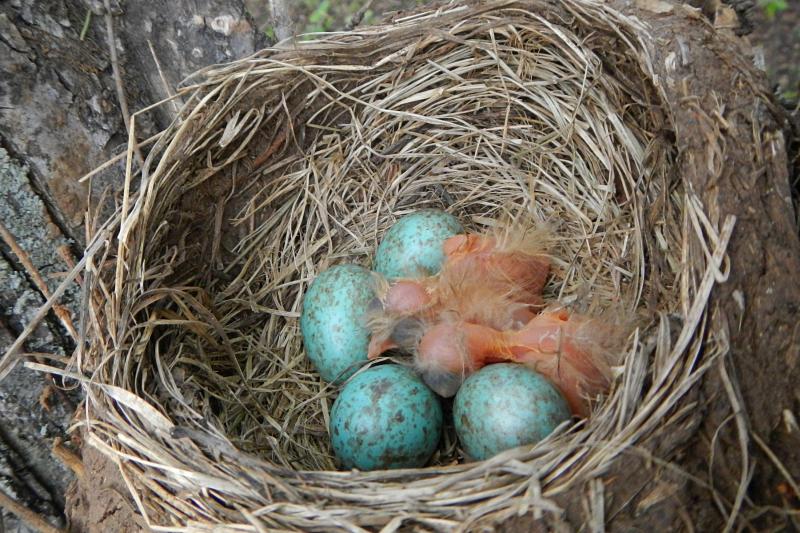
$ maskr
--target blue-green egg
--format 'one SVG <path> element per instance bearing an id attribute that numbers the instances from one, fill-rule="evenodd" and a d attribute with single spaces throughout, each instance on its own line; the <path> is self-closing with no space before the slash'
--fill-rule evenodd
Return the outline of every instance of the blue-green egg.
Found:
<path id="1" fill-rule="evenodd" d="M 561 423 L 570 419 L 570 412 L 564 397 L 552 383 L 530 368 L 516 364 L 504 363 L 489 365 L 468 377 L 457 392 L 453 407 L 454 425 L 464 451 L 473 460 L 485 460 L 505 450 L 538 442 L 548 436 Z"/>
<path id="2" fill-rule="evenodd" d="M 375 296 L 375 287 L 372 273 L 363 267 L 355 265 L 337 265 L 323 272 L 314 280 L 304 296 L 300 321 L 300 327 L 306 354 L 323 380 L 342 382 L 353 374 L 367 361 L 369 334 L 365 321 L 365 315 L 369 304 Z"/>
<path id="3" fill-rule="evenodd" d="M 442 409 L 437 397 L 414 372 L 405 367 L 397 365 L 382 365 L 365 370 L 354 377 L 344 386 L 334 404 L 331 412 L 330 431 L 333 450 L 343 467 L 368 470 L 423 467 L 436 450 L 441 435 L 443 419 Z"/>
<path id="4" fill-rule="evenodd" d="M 385 234 L 377 249 L 374 270 L 390 279 L 403 278 L 422 277 L 438 273 L 444 258 L 442 246 L 446 239 L 465 232 L 463 226 L 454 216 L 440 210 L 426 209 L 400 218 Z"/>

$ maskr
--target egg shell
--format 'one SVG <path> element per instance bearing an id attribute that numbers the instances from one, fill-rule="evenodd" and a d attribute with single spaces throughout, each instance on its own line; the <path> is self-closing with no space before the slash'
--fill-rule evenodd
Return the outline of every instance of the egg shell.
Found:
<path id="1" fill-rule="evenodd" d="M 374 267 L 375 271 L 390 279 L 421 277 L 438 273 L 444 258 L 442 245 L 446 239 L 465 232 L 463 226 L 454 216 L 440 210 L 426 209 L 402 217 L 387 231 L 377 249 Z"/>
<path id="2" fill-rule="evenodd" d="M 563 421 L 570 419 L 570 413 L 567 403 L 558 389 L 545 378 L 530 368 L 521 365 L 504 363 L 489 365 L 468 377 L 457 392 L 453 407 L 455 429 L 464 450 L 471 459 L 484 460 L 508 449 L 538 442 L 548 436 Z"/>
<path id="3" fill-rule="evenodd" d="M 365 315 L 369 304 L 375 296 L 373 273 L 359 265 L 336 265 L 318 275 L 304 295 L 300 323 L 300 327 L 306 354 L 324 381 L 342 383 L 367 361 L 369 331 L 366 326 Z"/>
<path id="4" fill-rule="evenodd" d="M 355 376 L 344 386 L 334 404 L 331 412 L 330 431 L 333 450 L 344 467 L 365 470 L 423 467 L 436 450 L 442 432 L 443 414 L 439 400 L 414 372 L 405 367 L 390 364 L 370 368 Z"/>

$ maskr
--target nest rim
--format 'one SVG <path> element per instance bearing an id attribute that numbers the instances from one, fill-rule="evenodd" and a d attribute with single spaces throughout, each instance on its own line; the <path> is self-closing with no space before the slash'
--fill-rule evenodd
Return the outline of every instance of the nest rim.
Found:
<path id="1" fill-rule="evenodd" d="M 655 427 L 650 420 L 663 419 L 721 351 L 713 337 L 702 339 L 710 286 L 724 275 L 717 266 L 731 229 L 714 229 L 691 191 L 637 191 L 645 175 L 653 179 L 645 150 L 654 139 L 642 137 L 637 144 L 642 152 L 629 151 L 639 172 L 631 172 L 629 200 L 637 204 L 636 229 L 641 255 L 632 276 L 639 276 L 629 301 L 641 308 L 647 288 L 646 272 L 659 249 L 645 242 L 642 226 L 654 227 L 642 209 L 658 200 L 674 219 L 663 226 L 661 237 L 678 257 L 662 258 L 664 268 L 673 267 L 680 296 L 665 312 L 650 314 L 651 322 L 633 335 L 615 390 L 590 420 L 564 428 L 533 448 L 510 450 L 483 462 L 391 471 L 357 472 L 296 468 L 259 459 L 237 449 L 226 434 L 214 426 L 189 428 L 176 426 L 156 398 L 136 394 L 142 375 L 134 360 L 135 348 L 120 358 L 106 340 L 93 342 L 84 359 L 74 362 L 73 377 L 85 375 L 82 366 L 91 359 L 92 380 L 84 381 L 88 400 L 84 425 L 91 444 L 111 456 L 125 459 L 137 505 L 151 526 L 149 516 L 200 526 L 237 523 L 236 517 L 286 528 L 362 527 L 393 523 L 399 504 L 413 499 L 425 504 L 404 518 L 436 529 L 507 518 L 525 510 L 558 512 L 551 496 L 570 489 L 577 481 L 594 478 L 623 453 L 640 453 L 635 444 Z M 132 191 L 132 145 L 129 149 L 125 197 L 114 219 L 97 231 L 93 242 L 99 242 L 119 227 L 119 240 L 104 251 L 117 259 L 113 277 L 96 275 L 89 302 L 95 316 L 85 318 L 90 328 L 107 337 L 121 318 L 134 322 L 133 305 L 139 279 L 123 276 L 159 266 L 157 261 L 141 261 L 152 241 L 145 230 L 168 231 L 159 223 L 142 224 L 143 216 L 159 222 L 168 219 L 156 203 L 176 185 L 165 180 L 176 168 L 170 152 L 193 156 L 184 140 L 197 136 L 201 114 L 228 87 L 241 88 L 267 64 L 278 71 L 301 73 L 345 99 L 320 73 L 348 75 L 370 69 L 359 64 L 292 64 L 292 57 L 304 59 L 324 48 L 361 50 L 362 40 L 396 30 L 409 43 L 420 37 L 408 28 L 428 24 L 462 29 L 470 20 L 483 20 L 484 27 L 496 28 L 492 10 L 522 11 L 517 2 L 490 2 L 472 7 L 458 6 L 423 12 L 378 28 L 356 31 L 306 43 L 297 50 L 274 48 L 233 64 L 204 69 L 201 80 L 182 89 L 180 95 L 189 95 L 182 118 L 161 135 L 150 153 L 139 192 Z M 599 20 L 618 31 L 614 38 L 626 44 L 644 78 L 651 75 L 646 66 L 645 27 L 610 8 L 583 0 L 564 0 L 559 10 L 527 15 L 555 33 L 566 32 L 562 16 L 569 13 L 575 26 Z M 213 114 L 217 130 L 205 136 L 229 147 L 235 139 L 243 144 L 222 155 L 222 166 L 212 165 L 214 173 L 235 163 L 255 136 L 247 124 L 263 124 L 269 117 L 263 110 L 249 113 L 222 102 Z M 169 501 L 171 487 L 196 486 L 204 487 L 199 494 Z M 381 221 L 376 215 L 370 246 L 391 218 L 405 211 L 403 205 Z M 192 311 L 203 307 L 203 294 L 182 289 Z M 116 310 L 107 317 L 95 299 L 107 297 Z M 257 245 L 247 241 L 233 254 L 237 262 Z M 287 162 L 277 162 L 267 167 L 273 174 L 284 171 Z M 668 312 L 681 313 L 684 322 L 676 329 Z M 316 498 L 337 502 L 327 510 L 315 505 Z M 329 256 L 336 260 L 344 252 L 331 245 Z M 622 95 L 634 90 L 620 83 L 614 86 Z M 161 367 L 150 370 L 169 384 Z M 250 207 L 245 205 L 236 220 L 245 220 Z M 706 349 L 706 359 L 697 366 L 700 347 Z M 259 148 L 261 155 L 270 151 L 274 141 Z M 196 320 L 218 321 L 211 313 Z M 196 182 L 183 191 L 184 196 L 199 186 Z M 309 398 L 330 392 L 324 386 Z M 487 213 L 471 213 L 486 223 Z M 359 242 L 362 257 L 369 244 Z M 477 486 L 490 473 L 492 482 Z M 218 126 L 222 116 L 227 117 L 224 129 Z M 142 335 L 129 346 L 142 345 Z M 292 310 L 272 309 L 291 316 Z M 274 501 L 265 499 L 264 486 Z M 488 213 L 500 212 L 497 204 Z"/>

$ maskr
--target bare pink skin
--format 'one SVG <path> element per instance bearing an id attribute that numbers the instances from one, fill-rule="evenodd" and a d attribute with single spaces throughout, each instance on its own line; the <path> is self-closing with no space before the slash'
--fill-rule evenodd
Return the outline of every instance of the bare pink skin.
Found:
<path id="1" fill-rule="evenodd" d="M 463 378 L 487 364 L 510 361 L 530 366 L 552 381 L 563 393 L 573 413 L 582 417 L 589 414 L 588 397 L 607 391 L 610 384 L 610 370 L 604 347 L 614 335 L 614 327 L 567 311 L 534 313 L 543 303 L 541 295 L 549 273 L 550 264 L 546 256 L 502 246 L 494 237 L 471 234 L 450 237 L 444 244 L 445 260 L 440 275 L 414 280 L 401 280 L 391 285 L 382 302 L 390 330 L 395 331 L 393 324 L 407 316 L 422 320 L 426 325 L 418 346 L 402 348 L 415 352 L 415 361 L 425 380 L 441 394 L 452 396 Z M 373 358 L 390 349 L 399 347 L 392 341 L 378 336 L 371 338 L 368 357 Z"/>
<path id="2" fill-rule="evenodd" d="M 464 371 L 473 371 L 482 367 L 484 363 L 480 358 L 483 352 L 462 344 L 478 336 L 465 334 L 466 329 L 477 326 L 466 323 L 453 324 L 449 323 L 440 323 L 430 327 L 420 341 L 418 356 L 419 363 L 424 364 L 431 363 L 442 369 L 452 373 L 460 373 Z M 464 350 L 469 352 L 474 357 L 464 357 Z"/>
<path id="3" fill-rule="evenodd" d="M 376 337 L 372 337 L 368 346 L 368 359 L 371 360 L 392 349 L 398 348 L 397 344 L 389 339 L 380 339 Z"/>
<path id="4" fill-rule="evenodd" d="M 392 284 L 384 297 L 383 305 L 385 313 L 396 317 L 409 316 L 419 313 L 432 305 L 433 298 L 422 280 L 401 280 Z M 380 336 L 373 335 L 370 340 L 368 351 L 368 359 L 375 359 L 388 350 L 398 348 L 397 344 L 389 339 L 385 339 Z"/>
<path id="5" fill-rule="evenodd" d="M 455 235 L 446 240 L 443 246 L 448 267 L 452 269 L 470 270 L 473 276 L 479 276 L 489 283 L 494 283 L 514 288 L 515 293 L 513 297 L 516 301 L 533 305 L 541 305 L 541 293 L 545 285 L 550 267 L 549 262 L 545 256 L 527 254 L 520 251 L 510 251 L 499 248 L 498 242 L 492 237 L 473 234 Z"/>
<path id="6" fill-rule="evenodd" d="M 541 294 L 549 272 L 549 262 L 546 257 L 502 248 L 493 237 L 469 234 L 451 237 L 443 243 L 445 260 L 440 274 L 424 278 L 399 280 L 391 285 L 383 298 L 383 309 L 386 315 L 385 325 L 405 317 L 414 316 L 436 325 L 445 314 L 456 316 L 463 322 L 488 326 L 500 330 L 515 329 L 530 322 L 536 315 L 531 308 L 540 308 L 543 302 Z M 385 328 L 372 336 L 367 356 L 371 359 L 390 349 L 398 348 L 397 344 L 385 338 Z"/>
<path id="7" fill-rule="evenodd" d="M 449 283 L 459 280 L 464 286 L 463 290 L 469 290 L 469 284 L 480 285 L 484 288 L 490 287 L 500 294 L 507 294 L 512 301 L 537 306 L 542 305 L 541 293 L 549 273 L 549 264 L 546 258 L 522 253 L 499 250 L 495 238 L 471 234 L 454 236 L 444 241 L 443 248 L 446 256 L 442 275 L 419 279 L 400 280 L 392 284 L 385 298 L 384 307 L 388 313 L 413 314 L 427 307 L 435 305 L 439 310 L 448 308 L 448 303 L 436 298 L 439 282 L 443 278 Z M 520 321 L 527 322 L 534 314 L 527 311 L 518 315 Z"/>
<path id="8" fill-rule="evenodd" d="M 390 288 L 385 298 L 384 309 L 388 312 L 403 314 L 412 314 L 424 308 L 432 303 L 432 298 L 422 281 L 410 280 L 401 280 L 394 283 Z"/>
<path id="9" fill-rule="evenodd" d="M 587 416 L 589 406 L 585 398 L 606 392 L 611 382 L 610 367 L 602 347 L 608 340 L 602 338 L 607 332 L 603 327 L 585 317 L 560 312 L 541 314 L 524 328 L 514 333 L 513 348 L 515 360 L 534 368 L 559 386 L 568 402 L 572 411 L 579 416 Z"/>
<path id="10" fill-rule="evenodd" d="M 609 339 L 601 338 L 609 335 L 609 325 L 603 326 L 598 322 L 580 315 L 560 311 L 551 313 L 541 313 L 524 328 L 515 333 L 515 341 L 520 348 L 530 344 L 540 351 L 546 353 L 569 353 L 568 358 L 575 370 L 583 375 L 587 382 L 607 385 L 610 377 L 610 370 L 604 357 L 597 356 Z"/>
<path id="11" fill-rule="evenodd" d="M 465 323 L 433 325 L 426 333 L 419 344 L 418 363 L 422 371 L 445 371 L 455 374 L 467 374 L 494 362 L 511 361 L 529 365 L 552 381 L 563 393 L 573 413 L 580 416 L 587 416 L 589 407 L 585 397 L 607 391 L 610 381 L 609 368 L 602 350 L 592 348 L 601 344 L 592 342 L 593 330 L 587 319 L 578 315 L 570 315 L 564 311 L 542 313 L 531 320 L 519 331 L 500 331 L 481 325 Z"/>

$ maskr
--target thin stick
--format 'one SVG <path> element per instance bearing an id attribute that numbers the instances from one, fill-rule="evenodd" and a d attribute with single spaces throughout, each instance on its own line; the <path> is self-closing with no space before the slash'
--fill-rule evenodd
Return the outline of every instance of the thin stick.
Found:
<path id="1" fill-rule="evenodd" d="M 81 31 L 79 36 L 79 40 L 82 41 L 84 40 L 88 31 L 91 21 L 92 17 L 92 13 L 91 9 L 87 9 L 87 11 Z"/>
<path id="2" fill-rule="evenodd" d="M 64 446 L 60 438 L 56 438 L 53 444 L 51 451 L 61 462 L 71 469 L 78 479 L 83 479 L 85 476 L 85 467 L 79 455 Z"/>
<path id="3" fill-rule="evenodd" d="M 181 105 L 173 99 L 175 95 L 166 78 L 161 65 L 151 41 L 148 38 L 147 43 L 157 69 L 161 81 L 167 97 L 170 101 L 170 107 L 173 113 L 173 118 L 179 114 Z"/>
<path id="4" fill-rule="evenodd" d="M 57 248 L 57 252 L 58 254 L 70 270 L 75 267 L 75 260 L 70 250 L 68 245 L 62 245 Z M 83 286 L 83 279 L 80 275 L 76 277 L 76 283 L 81 286 Z"/>
<path id="5" fill-rule="evenodd" d="M 89 258 L 95 254 L 106 241 L 107 236 L 105 233 L 99 236 L 86 252 L 80 262 L 76 265 L 62 282 L 56 290 L 38 310 L 12 345 L 6 351 L 0 362 L 0 382 L 13 370 L 18 360 L 18 352 L 26 340 L 36 328 L 40 322 L 66 290 L 84 267 Z"/>
<path id="6" fill-rule="evenodd" d="M 130 115 L 126 97 L 123 86 L 118 62 L 114 29 L 113 18 L 109 0 L 104 0 L 105 16 L 107 31 L 107 39 L 117 95 L 126 130 L 130 134 Z M 144 160 L 137 144 L 135 146 L 137 161 L 141 168 Z"/>
<path id="7" fill-rule="evenodd" d="M 725 527 L 723 531 L 726 533 L 732 530 L 736 519 L 739 514 L 750 481 L 751 471 L 749 464 L 748 441 L 748 425 L 745 414 L 738 395 L 725 367 L 725 361 L 723 357 L 718 360 L 719 373 L 723 383 L 724 388 L 728 396 L 736 423 L 738 434 L 738 438 L 741 450 L 741 468 L 740 481 L 733 507 L 730 514 L 727 518 Z"/>
<path id="8" fill-rule="evenodd" d="M 122 237 L 127 221 L 130 198 L 130 189 L 132 173 L 132 156 L 131 158 L 132 149 L 135 145 L 134 138 L 134 122 L 131 123 L 129 130 L 129 137 L 128 152 L 129 156 L 126 161 L 125 180 L 123 190 L 122 212 L 120 218 L 120 237 L 118 237 L 117 264 L 115 288 L 117 297 L 122 297 L 122 280 L 124 273 L 125 241 Z"/>
<path id="9" fill-rule="evenodd" d="M 347 24 L 345 28 L 347 31 L 351 31 L 361 23 L 365 14 L 370 8 L 373 0 L 367 0 L 361 8 L 357 10 L 355 14 L 351 17 Z"/>
<path id="10" fill-rule="evenodd" d="M 25 250 L 20 247 L 15 238 L 0 221 L 0 236 L 6 243 L 17 257 L 30 276 L 35 285 L 45 298 L 50 298 L 52 294 L 43 278 Z M 53 311 L 67 330 L 72 338 L 77 341 L 78 337 L 78 333 L 74 326 L 69 310 L 59 304 L 53 304 Z"/>
<path id="11" fill-rule="evenodd" d="M 127 155 L 127 151 L 113 157 L 87 174 L 78 179 L 79 184 L 87 181 L 104 170 L 125 159 Z M 141 142 L 136 144 L 136 149 L 138 150 L 142 147 L 146 146 L 159 139 L 163 135 L 163 131 L 155 134 Z"/>
<path id="12" fill-rule="evenodd" d="M 32 511 L 26 507 L 14 500 L 0 488 L 0 507 L 4 508 L 15 515 L 27 525 L 32 528 L 36 529 L 43 533 L 62 533 L 65 531 L 53 526 L 38 514 Z"/>

